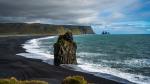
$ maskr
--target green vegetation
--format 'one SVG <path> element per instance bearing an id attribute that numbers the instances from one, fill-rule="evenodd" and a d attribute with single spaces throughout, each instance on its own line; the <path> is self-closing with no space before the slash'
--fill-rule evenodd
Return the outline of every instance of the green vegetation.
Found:
<path id="1" fill-rule="evenodd" d="M 12 77 L 9 79 L 0 79 L 0 84 L 48 84 L 48 82 L 37 80 L 17 80 L 16 78 Z M 83 76 L 69 76 L 65 78 L 62 82 L 62 84 L 93 84 L 91 83 L 87 83 L 87 82 L 84 78 Z"/>
<path id="2" fill-rule="evenodd" d="M 28 81 L 30 80 L 21 81 L 16 79 L 16 78 L 13 77 L 9 79 L 0 79 L 0 84 L 49 84 L 47 82 L 43 81 L 36 80 L 32 80 Z"/>
<path id="3" fill-rule="evenodd" d="M 87 84 L 87 82 L 84 78 L 83 76 L 68 76 L 70 77 L 66 77 L 63 81 L 62 84 Z"/>
<path id="4" fill-rule="evenodd" d="M 30 34 L 35 35 L 39 34 L 37 35 L 61 35 L 68 31 L 70 31 L 74 34 L 94 34 L 94 33 L 91 27 L 89 26 L 83 26 L 67 25 L 59 25 L 43 24 L 34 24 L 18 23 L 0 23 L 0 34 L 3 35 L 25 35 L 25 34 L 29 35 Z"/>

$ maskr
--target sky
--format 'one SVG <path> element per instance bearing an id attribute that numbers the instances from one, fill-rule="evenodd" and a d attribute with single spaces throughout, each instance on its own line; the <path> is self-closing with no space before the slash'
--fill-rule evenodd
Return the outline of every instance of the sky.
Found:
<path id="1" fill-rule="evenodd" d="M 5 23 L 15 23 L 19 22 L 28 23 L 37 23 L 52 24 L 56 24 L 77 25 L 91 25 L 94 30 L 96 33 L 100 33 L 104 30 L 108 31 L 113 34 L 141 34 L 150 34 L 150 0 L 0 0 L 0 22 Z"/>

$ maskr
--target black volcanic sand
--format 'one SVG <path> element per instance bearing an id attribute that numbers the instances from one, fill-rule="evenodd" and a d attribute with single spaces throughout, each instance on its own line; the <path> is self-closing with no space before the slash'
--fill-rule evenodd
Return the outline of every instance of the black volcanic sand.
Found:
<path id="1" fill-rule="evenodd" d="M 88 82 L 96 84 L 120 84 L 120 83 L 113 81 L 98 77 L 94 76 L 93 75 L 80 72 L 70 70 L 57 66 L 50 65 L 41 61 L 41 60 L 26 58 L 21 56 L 15 55 L 18 53 L 24 53 L 25 51 L 22 47 L 21 43 L 22 44 L 26 42 L 24 41 L 28 41 L 27 40 L 35 38 L 42 37 L 42 36 L 11 36 L 7 37 L 0 37 L 0 78 L 5 78 L 16 77 L 17 79 L 24 80 L 28 80 L 32 79 L 43 80 L 48 82 L 51 84 L 60 84 L 60 83 L 66 76 L 75 75 L 80 75 L 84 76 L 87 81 L 88 79 Z"/>

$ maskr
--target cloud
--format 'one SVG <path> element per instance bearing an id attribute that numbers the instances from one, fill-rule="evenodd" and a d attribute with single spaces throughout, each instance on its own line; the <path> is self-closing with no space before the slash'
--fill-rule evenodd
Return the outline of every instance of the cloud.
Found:
<path id="1" fill-rule="evenodd" d="M 1 9 L 0 16 L 0 22 L 38 22 L 45 23 L 64 24 L 85 24 L 83 25 L 92 24 L 98 24 L 102 23 L 115 21 L 120 20 L 122 20 L 129 17 L 126 15 L 126 11 L 133 10 L 132 7 L 133 3 L 135 6 L 136 7 L 138 7 L 139 1 L 137 0 L 0 0 L 0 11 Z"/>

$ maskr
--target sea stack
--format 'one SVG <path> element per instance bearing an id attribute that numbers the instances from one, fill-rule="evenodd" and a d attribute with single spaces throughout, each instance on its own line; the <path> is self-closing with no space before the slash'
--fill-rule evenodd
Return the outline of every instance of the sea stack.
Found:
<path id="1" fill-rule="evenodd" d="M 73 37 L 72 32 L 69 31 L 67 32 L 63 35 L 59 35 L 57 42 L 54 44 L 54 65 L 59 66 L 61 64 L 77 64 L 76 56 L 76 52 L 77 46 L 75 42 L 73 41 Z"/>

